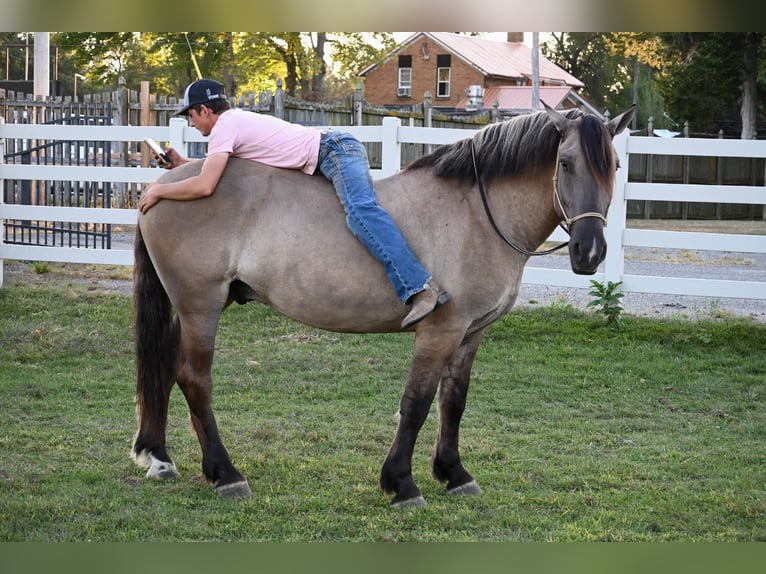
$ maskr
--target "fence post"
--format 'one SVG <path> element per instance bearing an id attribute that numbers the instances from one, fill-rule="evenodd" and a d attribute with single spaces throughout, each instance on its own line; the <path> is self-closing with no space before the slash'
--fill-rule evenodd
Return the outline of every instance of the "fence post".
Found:
<path id="1" fill-rule="evenodd" d="M 398 130 L 401 124 L 401 120 L 396 117 L 384 117 L 382 120 L 382 154 L 381 177 L 387 177 L 396 173 L 401 168 L 401 144 L 398 140 Z"/>
<path id="2" fill-rule="evenodd" d="M 352 120 L 352 125 L 356 125 L 360 126 L 363 125 L 363 94 L 362 89 L 363 87 L 361 81 L 356 84 L 354 95 L 353 97 L 354 101 L 354 110 Z"/>
<path id="3" fill-rule="evenodd" d="M 127 87 L 125 78 L 121 75 L 118 80 L 118 88 L 116 92 L 117 104 L 116 126 L 126 126 L 130 125 L 129 110 L 129 91 Z M 115 191 L 118 207 L 123 208 L 127 207 L 127 184 L 124 182 L 116 182 L 113 188 Z M 118 150 L 118 165 L 125 168 L 128 165 L 129 151 L 129 142 L 117 142 Z"/>
<path id="4" fill-rule="evenodd" d="M 277 88 L 274 97 L 274 116 L 280 119 L 284 119 L 284 92 L 282 88 L 282 79 L 277 79 Z"/>
<path id="5" fill-rule="evenodd" d="M 189 157 L 188 143 L 184 139 L 184 128 L 189 124 L 185 118 L 174 117 L 170 119 L 169 126 L 168 142 L 170 147 L 172 147 L 184 156 Z"/>
<path id="6" fill-rule="evenodd" d="M 645 156 L 646 160 L 646 183 L 653 183 L 653 177 L 654 155 L 649 154 Z M 644 219 L 650 219 L 651 217 L 652 200 L 644 200 Z M 654 123 L 654 119 L 651 115 L 648 119 L 647 128 L 647 137 L 652 137 L 654 133 L 653 127 Z"/>
<path id="7" fill-rule="evenodd" d="M 614 192 L 608 214 L 608 223 L 606 229 L 606 239 L 608 247 L 604 267 L 604 276 L 605 282 L 611 281 L 616 283 L 622 280 L 624 269 L 624 231 L 626 226 L 627 212 L 627 201 L 625 197 L 625 191 L 628 180 L 628 168 L 629 162 L 628 145 L 629 135 L 627 130 L 614 138 L 614 144 L 620 165 L 625 167 L 617 172 Z"/>
<path id="8" fill-rule="evenodd" d="M 423 109 L 423 127 L 430 128 L 432 127 L 432 120 L 433 110 L 432 95 L 430 91 L 426 91 L 424 94 Z M 424 144 L 424 152 L 426 155 L 432 153 L 433 149 L 433 144 Z"/>

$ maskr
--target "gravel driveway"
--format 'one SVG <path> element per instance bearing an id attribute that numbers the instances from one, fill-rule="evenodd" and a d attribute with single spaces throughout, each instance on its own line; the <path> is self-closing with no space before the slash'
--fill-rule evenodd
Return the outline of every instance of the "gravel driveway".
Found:
<path id="1" fill-rule="evenodd" d="M 740 253 L 647 248 L 633 248 L 625 250 L 625 273 L 635 275 L 721 279 L 766 282 L 766 254 Z M 760 322 L 766 322 L 766 299 L 759 300 L 637 293 L 626 293 L 622 300 L 623 307 L 626 313 L 650 317 L 684 317 L 693 319 L 698 318 L 731 315 L 750 318 Z M 523 284 L 516 306 L 530 306 L 560 304 L 567 304 L 584 309 L 591 300 L 588 289 L 576 289 Z M 536 267 L 562 269 L 570 268 L 566 252 L 538 258 L 528 264 Z"/>

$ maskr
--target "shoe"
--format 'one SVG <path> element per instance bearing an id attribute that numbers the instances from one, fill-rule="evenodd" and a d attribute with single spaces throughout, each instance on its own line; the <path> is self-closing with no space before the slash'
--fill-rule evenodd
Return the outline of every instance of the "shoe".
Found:
<path id="1" fill-rule="evenodd" d="M 447 291 L 440 289 L 434 280 L 429 280 L 424 289 L 412 297 L 412 306 L 410 311 L 402 322 L 401 327 L 404 330 L 413 326 L 422 320 L 435 310 L 446 303 L 451 300 L 451 296 Z"/>

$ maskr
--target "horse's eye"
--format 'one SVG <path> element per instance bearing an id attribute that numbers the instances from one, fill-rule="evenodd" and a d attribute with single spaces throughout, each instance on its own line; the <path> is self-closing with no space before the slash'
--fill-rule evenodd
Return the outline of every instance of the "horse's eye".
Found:
<path id="1" fill-rule="evenodd" d="M 565 160 L 560 160 L 559 165 L 560 163 L 560 168 L 564 171 L 569 171 L 569 166 L 567 161 Z"/>
<path id="2" fill-rule="evenodd" d="M 620 169 L 621 167 L 621 165 L 619 159 L 616 162 L 616 171 Z"/>

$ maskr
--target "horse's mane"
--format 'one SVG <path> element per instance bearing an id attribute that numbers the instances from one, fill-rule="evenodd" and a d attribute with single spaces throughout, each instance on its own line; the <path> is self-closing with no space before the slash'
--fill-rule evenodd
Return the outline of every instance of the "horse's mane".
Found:
<path id="1" fill-rule="evenodd" d="M 560 135 L 546 113 L 541 112 L 518 116 L 500 123 L 488 125 L 471 137 L 438 147 L 434 152 L 418 159 L 407 166 L 406 171 L 431 167 L 438 177 L 460 179 L 472 184 L 477 180 L 473 164 L 471 143 L 474 143 L 478 170 L 484 182 L 488 183 L 497 177 L 521 174 L 550 164 L 554 161 L 560 140 Z M 580 119 L 581 146 L 594 178 L 607 189 L 611 189 L 614 175 L 614 162 L 610 136 L 607 129 L 599 119 L 574 108 L 563 113 L 567 119 Z"/>

